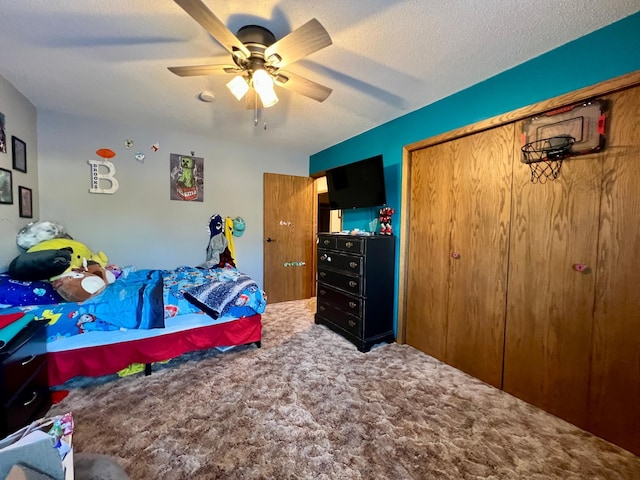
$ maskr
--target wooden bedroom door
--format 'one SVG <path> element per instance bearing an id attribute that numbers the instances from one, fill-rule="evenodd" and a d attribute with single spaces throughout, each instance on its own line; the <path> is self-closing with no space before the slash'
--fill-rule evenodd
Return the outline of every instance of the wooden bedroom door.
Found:
<path id="1" fill-rule="evenodd" d="M 312 178 L 277 174 L 265 173 L 263 181 L 264 207 L 263 217 L 264 225 L 263 253 L 264 287 L 268 302 L 272 303 L 309 298 L 312 296 L 313 274 L 314 221 L 313 217 L 314 207 L 314 186 Z"/>

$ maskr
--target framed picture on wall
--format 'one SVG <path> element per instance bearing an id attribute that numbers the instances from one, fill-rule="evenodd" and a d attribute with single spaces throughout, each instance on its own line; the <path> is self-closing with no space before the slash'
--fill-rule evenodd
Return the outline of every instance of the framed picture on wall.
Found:
<path id="1" fill-rule="evenodd" d="M 12 171 L 0 168 L 0 204 L 13 204 L 13 194 L 12 175 Z"/>
<path id="2" fill-rule="evenodd" d="M 26 173 L 27 169 L 26 145 L 23 141 L 16 137 L 12 135 L 12 145 L 13 167 L 15 170 Z"/>
<path id="3" fill-rule="evenodd" d="M 25 218 L 33 218 L 32 203 L 32 189 L 23 186 L 19 186 L 19 216 Z"/>

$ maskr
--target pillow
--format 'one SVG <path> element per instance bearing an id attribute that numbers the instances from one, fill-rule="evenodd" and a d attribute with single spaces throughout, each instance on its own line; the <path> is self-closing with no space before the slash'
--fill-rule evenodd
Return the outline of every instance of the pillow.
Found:
<path id="1" fill-rule="evenodd" d="M 67 248 L 52 250 L 42 250 L 30 252 L 26 252 L 19 255 L 11 262 L 8 273 L 15 279 L 20 280 L 32 281 L 43 280 L 59 275 L 69 268 L 71 264 L 71 249 Z"/>
<path id="2" fill-rule="evenodd" d="M 22 281 L 11 278 L 6 272 L 0 275 L 0 305 L 22 306 L 33 305 L 42 305 L 59 303 L 64 301 L 56 292 L 50 283 L 45 281 Z"/>

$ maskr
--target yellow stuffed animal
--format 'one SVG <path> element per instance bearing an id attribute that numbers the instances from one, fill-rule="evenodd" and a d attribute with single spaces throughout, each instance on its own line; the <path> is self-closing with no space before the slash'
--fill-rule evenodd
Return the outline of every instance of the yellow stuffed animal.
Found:
<path id="1" fill-rule="evenodd" d="M 86 267 L 88 261 L 94 261 L 104 268 L 108 263 L 108 258 L 106 254 L 101 251 L 94 253 L 83 243 L 73 240 L 65 238 L 55 238 L 43 241 L 28 249 L 27 252 L 32 252 L 46 250 L 57 250 L 67 248 L 72 248 L 71 262 L 70 266 L 65 272 L 69 271 L 74 268 Z"/>

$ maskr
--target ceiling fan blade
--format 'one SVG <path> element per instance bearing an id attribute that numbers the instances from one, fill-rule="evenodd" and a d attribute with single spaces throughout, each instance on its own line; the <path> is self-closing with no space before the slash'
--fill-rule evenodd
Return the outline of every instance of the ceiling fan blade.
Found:
<path id="1" fill-rule="evenodd" d="M 279 71 L 275 77 L 275 84 L 282 87 L 315 100 L 322 103 L 332 93 L 332 89 L 295 74 L 289 72 Z"/>
<path id="2" fill-rule="evenodd" d="M 169 71 L 181 77 L 194 76 L 200 76 L 227 73 L 238 73 L 243 71 L 239 67 L 230 65 L 199 65 L 195 66 L 187 66 L 167 67 Z"/>
<path id="3" fill-rule="evenodd" d="M 243 44 L 226 26 L 214 13 L 210 11 L 204 3 L 200 0 L 173 0 L 188 14 L 195 20 L 208 32 L 224 47 L 233 54 L 239 50 L 248 58 L 250 54 L 249 50 Z"/>
<path id="4" fill-rule="evenodd" d="M 275 67 L 280 68 L 297 61 L 306 56 L 332 44 L 332 41 L 328 33 L 318 20 L 314 18 L 265 49 L 265 59 Z"/>

